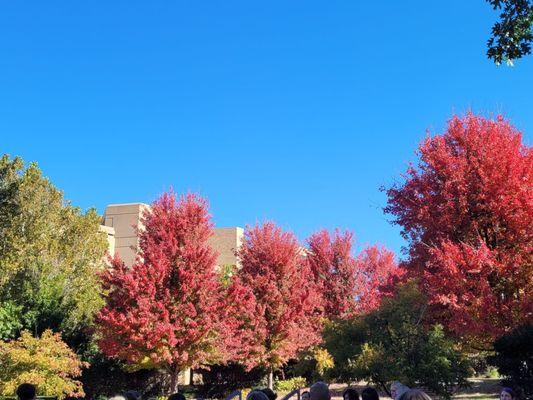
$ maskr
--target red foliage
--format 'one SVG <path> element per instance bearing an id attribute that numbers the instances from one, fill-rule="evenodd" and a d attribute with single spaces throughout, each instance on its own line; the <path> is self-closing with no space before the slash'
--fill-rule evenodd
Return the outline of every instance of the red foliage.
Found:
<path id="1" fill-rule="evenodd" d="M 253 308 L 247 310 L 247 315 L 253 315 L 254 320 L 242 326 L 244 333 L 248 339 L 248 350 L 240 356 L 243 364 L 250 368 L 261 365 L 272 370 L 278 368 L 300 351 L 320 341 L 320 328 L 318 307 L 320 299 L 314 290 L 314 286 L 297 240 L 291 233 L 284 232 L 272 223 L 265 224 L 248 229 L 238 254 L 242 265 L 238 275 L 238 284 L 248 288 L 255 298 Z"/>
<path id="2" fill-rule="evenodd" d="M 208 244 L 208 240 L 212 233 L 212 226 L 205 201 L 193 195 L 187 195 L 177 202 L 173 193 L 166 193 L 161 196 L 144 215 L 144 229 L 140 234 L 140 252 L 135 264 L 129 269 L 123 262 L 115 258 L 112 263 L 112 268 L 103 274 L 104 287 L 109 291 L 106 307 L 97 315 L 101 336 L 100 347 L 107 356 L 116 357 L 133 364 L 144 364 L 148 366 L 163 366 L 169 369 L 174 379 L 179 370 L 189 367 L 196 368 L 210 360 L 214 354 L 221 307 L 220 285 L 215 271 L 216 255 Z"/>
<path id="3" fill-rule="evenodd" d="M 357 295 L 359 299 L 357 310 L 359 312 L 368 312 L 380 306 L 382 297 L 392 294 L 395 284 L 404 272 L 397 264 L 394 253 L 385 248 L 374 245 L 366 248 L 359 254 L 356 260 L 358 275 L 358 285 L 359 289 Z"/>
<path id="4" fill-rule="evenodd" d="M 397 274 L 399 270 L 394 259 L 394 254 L 386 249 L 375 246 L 369 247 L 364 250 L 356 257 L 352 256 L 353 234 L 347 231 L 343 233 L 336 231 L 332 237 L 327 230 L 322 230 L 312 235 L 308 240 L 309 249 L 307 260 L 317 286 L 323 297 L 325 315 L 329 318 L 348 318 L 362 312 L 366 312 L 379 306 L 384 286 L 388 283 L 391 276 Z"/>
<path id="5" fill-rule="evenodd" d="M 491 120 L 469 114 L 462 118 L 452 118 L 445 133 L 425 140 L 419 147 L 420 165 L 408 169 L 405 182 L 388 190 L 388 205 L 385 210 L 395 216 L 396 223 L 403 227 L 403 235 L 409 242 L 409 258 L 406 264 L 412 276 L 418 277 L 424 292 L 428 294 L 434 312 L 457 334 L 469 336 L 487 341 L 532 318 L 533 284 L 532 240 L 533 236 L 533 153 L 530 147 L 523 144 L 521 134 L 501 117 Z"/>

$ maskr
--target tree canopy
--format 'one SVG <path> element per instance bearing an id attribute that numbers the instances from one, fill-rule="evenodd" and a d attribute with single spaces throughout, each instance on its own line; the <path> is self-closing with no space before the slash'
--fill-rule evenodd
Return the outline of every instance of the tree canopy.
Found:
<path id="1" fill-rule="evenodd" d="M 183 197 L 177 202 L 174 193 L 164 193 L 145 213 L 143 219 L 144 227 L 140 233 L 139 257 L 130 269 L 118 257 L 113 260 L 112 267 L 102 275 L 107 294 L 105 306 L 98 316 L 101 349 L 107 356 L 118 358 L 138 368 L 162 367 L 169 372 L 171 379 L 171 391 L 176 390 L 178 373 L 187 368 L 199 368 L 216 360 L 222 311 L 221 283 L 215 272 L 216 254 L 209 245 L 208 241 L 212 234 L 213 227 L 205 200 L 191 194 Z"/>
<path id="2" fill-rule="evenodd" d="M 43 175 L 35 163 L 25 165 L 22 159 L 5 155 L 0 158 L 0 338 L 11 338 L 24 327 L 38 333 L 48 328 L 59 329 L 68 334 L 78 332 L 91 323 L 93 316 L 103 304 L 97 273 L 105 266 L 105 256 L 108 246 L 105 234 L 99 231 L 100 217 L 94 209 L 83 212 L 63 199 L 63 194 Z"/>
<path id="3" fill-rule="evenodd" d="M 533 23 L 533 1 L 529 0 L 486 0 L 491 4 L 494 9 L 501 10 L 499 21 L 495 23 L 492 29 L 492 35 L 488 41 L 488 48 L 487 55 L 498 65 L 505 61 L 511 65 L 513 61 L 531 53 L 531 44 L 533 41 L 533 33 L 531 27 Z"/>
<path id="4" fill-rule="evenodd" d="M 388 190 L 388 206 L 384 209 L 393 215 L 395 223 L 402 227 L 402 235 L 408 241 L 406 267 L 410 275 L 420 280 L 422 291 L 428 296 L 434 316 L 459 337 L 475 338 L 478 345 L 488 346 L 498 336 L 531 319 L 533 304 L 533 263 L 531 249 L 533 245 L 533 204 L 531 200 L 533 196 L 533 150 L 523 143 L 521 133 L 502 118 L 488 119 L 470 114 L 463 117 L 452 117 L 444 134 L 426 138 L 420 145 L 418 166 L 409 166 L 403 183 L 395 185 Z"/>

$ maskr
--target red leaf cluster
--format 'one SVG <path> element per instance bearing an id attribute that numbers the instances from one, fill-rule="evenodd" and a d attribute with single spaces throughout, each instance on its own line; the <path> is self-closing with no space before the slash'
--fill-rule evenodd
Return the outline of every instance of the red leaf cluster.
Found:
<path id="1" fill-rule="evenodd" d="M 314 280 L 323 299 L 324 314 L 328 318 L 333 319 L 338 318 L 343 319 L 351 317 L 360 313 L 369 311 L 379 306 L 382 295 L 387 285 L 393 277 L 400 273 L 392 252 L 376 246 L 366 248 L 356 257 L 352 255 L 353 235 L 349 230 L 343 233 L 337 231 L 332 235 L 326 230 L 321 230 L 311 236 L 308 240 L 309 250 L 307 256 L 307 261 L 313 274 Z"/>

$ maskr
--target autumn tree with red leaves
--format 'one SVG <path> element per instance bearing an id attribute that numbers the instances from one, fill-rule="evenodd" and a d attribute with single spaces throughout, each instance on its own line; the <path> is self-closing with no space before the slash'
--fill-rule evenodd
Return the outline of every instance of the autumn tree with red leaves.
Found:
<path id="1" fill-rule="evenodd" d="M 394 253 L 384 247 L 376 245 L 366 247 L 356 258 L 358 277 L 358 291 L 357 295 L 359 300 L 357 306 L 357 311 L 361 313 L 366 313 L 379 307 L 384 296 L 392 295 L 394 291 L 394 287 L 398 281 L 403 276 L 404 272 L 397 264 Z"/>
<path id="2" fill-rule="evenodd" d="M 99 345 L 105 355 L 121 359 L 139 368 L 148 367 L 164 368 L 170 373 L 172 391 L 176 391 L 179 372 L 187 368 L 198 368 L 213 360 L 217 355 L 217 344 L 222 304 L 220 283 L 215 272 L 216 254 L 208 244 L 213 228 L 207 209 L 206 201 L 190 194 L 177 201 L 173 193 L 164 193 L 143 216 L 144 229 L 140 232 L 139 255 L 134 265 L 129 269 L 118 257 L 112 260 L 112 268 L 102 275 L 105 290 L 108 291 L 107 303 L 97 318 L 101 338 Z"/>
<path id="3" fill-rule="evenodd" d="M 321 333 L 319 320 L 320 314 L 318 310 L 320 298 L 315 290 L 312 276 L 305 261 L 298 241 L 292 233 L 284 232 L 272 222 L 246 229 L 244 240 L 238 253 L 242 268 L 238 272 L 239 283 L 250 290 L 254 297 L 253 312 L 248 311 L 248 315 L 255 313 L 254 321 L 243 328 L 248 339 L 248 349 L 242 363 L 249 368 L 261 366 L 269 370 L 269 386 L 272 387 L 273 371 L 279 368 L 300 351 L 319 342 Z"/>
<path id="4" fill-rule="evenodd" d="M 533 153 L 531 148 L 523 143 L 521 133 L 503 118 L 487 119 L 470 113 L 463 117 L 452 117 L 444 133 L 424 140 L 419 147 L 419 165 L 409 167 L 403 184 L 394 186 L 388 190 L 388 205 L 384 210 L 394 216 L 394 222 L 402 227 L 402 234 L 409 242 L 406 265 L 411 275 L 419 279 L 422 289 L 428 296 L 435 316 L 460 337 L 475 339 L 475 345 L 486 347 L 496 337 L 533 318 Z"/>
<path id="5" fill-rule="evenodd" d="M 324 315 L 330 319 L 345 319 L 363 312 L 367 312 L 379 306 L 384 286 L 388 283 L 392 276 L 399 272 L 392 252 L 376 246 L 366 248 L 357 256 L 352 255 L 353 239 L 353 234 L 348 231 L 342 233 L 338 230 L 332 235 L 326 230 L 321 230 L 311 236 L 308 240 L 308 252 L 306 258 L 315 281 L 323 299 Z"/>

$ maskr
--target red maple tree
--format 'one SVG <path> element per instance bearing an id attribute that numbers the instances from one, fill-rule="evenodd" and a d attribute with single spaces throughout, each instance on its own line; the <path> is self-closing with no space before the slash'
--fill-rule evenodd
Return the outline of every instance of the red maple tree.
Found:
<path id="1" fill-rule="evenodd" d="M 101 338 L 99 345 L 105 355 L 121 359 L 139 367 L 162 367 L 167 369 L 171 378 L 171 390 L 177 390 L 178 373 L 187 368 L 197 368 L 211 361 L 216 353 L 222 303 L 220 283 L 215 272 L 216 254 L 208 244 L 213 228 L 205 201 L 192 194 L 186 196 L 177 201 L 173 193 L 165 193 L 145 213 L 143 219 L 144 228 L 140 233 L 139 254 L 134 265 L 130 269 L 118 258 L 112 259 L 112 267 L 102 275 L 103 285 L 108 292 L 106 304 L 97 318 Z"/>
<path id="2" fill-rule="evenodd" d="M 406 265 L 411 275 L 419 279 L 423 291 L 428 295 L 435 316 L 457 335 L 475 339 L 477 345 L 491 343 L 495 337 L 532 318 L 533 298 L 533 151 L 523 143 L 521 134 L 503 118 L 487 119 L 470 113 L 461 118 L 456 116 L 450 120 L 446 131 L 441 135 L 426 138 L 419 147 L 419 166 L 409 166 L 403 184 L 394 186 L 388 190 L 388 205 L 384 210 L 394 216 L 409 244 Z"/>
<path id="3" fill-rule="evenodd" d="M 382 298 L 393 294 L 395 285 L 403 275 L 404 271 L 397 264 L 394 253 L 382 246 L 373 245 L 367 247 L 357 256 L 356 260 L 358 275 L 358 295 L 357 312 L 362 313 L 376 309 L 380 306 Z"/>
<path id="4" fill-rule="evenodd" d="M 244 240 L 238 253 L 241 265 L 238 275 L 239 283 L 250 290 L 254 297 L 253 312 L 255 314 L 253 322 L 242 328 L 247 331 L 248 348 L 241 361 L 247 367 L 263 366 L 269 370 L 269 386 L 272 387 L 272 373 L 290 359 L 296 356 L 298 352 L 318 342 L 321 334 L 319 305 L 320 299 L 314 288 L 314 282 L 303 256 L 302 249 L 294 235 L 283 231 L 271 222 L 246 229 Z"/>
<path id="5" fill-rule="evenodd" d="M 357 256 L 352 255 L 353 235 L 349 230 L 342 233 L 336 230 L 332 236 L 327 230 L 322 230 L 312 235 L 308 240 L 308 252 L 306 258 L 318 288 L 323 298 L 324 315 L 328 318 L 333 319 L 338 318 L 343 319 L 351 317 L 362 312 L 366 312 L 379 306 L 384 286 L 388 283 L 392 275 L 397 274 L 399 270 L 395 261 L 393 253 L 383 248 L 375 246 L 366 248 Z"/>

